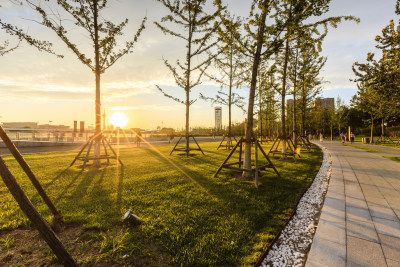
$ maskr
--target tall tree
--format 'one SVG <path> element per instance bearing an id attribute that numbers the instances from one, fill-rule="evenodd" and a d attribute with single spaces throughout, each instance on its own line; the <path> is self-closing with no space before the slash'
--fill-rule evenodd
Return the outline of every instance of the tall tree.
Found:
<path id="1" fill-rule="evenodd" d="M 218 75 L 207 75 L 212 80 L 218 83 L 221 87 L 218 93 L 215 97 L 207 97 L 200 93 L 200 98 L 209 101 L 213 104 L 220 104 L 228 106 L 228 143 L 231 143 L 232 129 L 232 106 L 236 106 L 243 110 L 244 110 L 244 98 L 232 90 L 237 89 L 241 87 L 244 83 L 246 68 L 246 63 L 243 54 L 239 53 L 237 49 L 237 41 L 233 38 L 232 34 L 225 34 L 229 31 L 222 24 L 218 31 L 221 41 L 217 46 L 218 47 L 219 55 L 214 59 L 215 67 L 221 73 Z M 232 22 L 231 27 L 237 30 L 241 25 L 239 19 L 229 18 Z M 230 14 L 225 13 L 224 17 L 228 18 Z M 226 88 L 228 92 L 223 92 L 224 88 Z"/>
<path id="2" fill-rule="evenodd" d="M 101 125 L 101 115 L 100 86 L 101 76 L 104 72 L 118 61 L 123 56 L 133 51 L 134 46 L 145 27 L 146 17 L 142 20 L 140 27 L 135 34 L 121 49 L 116 39 L 123 35 L 123 31 L 128 23 L 128 18 L 118 24 L 106 19 L 102 13 L 105 10 L 110 8 L 107 0 L 78 0 L 74 1 L 58 0 L 50 0 L 48 1 L 65 11 L 69 18 L 68 20 L 60 15 L 59 13 L 47 10 L 41 6 L 40 1 L 26 0 L 42 17 L 42 24 L 55 32 L 58 36 L 78 58 L 80 62 L 91 69 L 95 75 L 95 132 L 96 136 L 94 150 L 94 159 L 93 167 L 100 167 L 100 159 Z M 79 49 L 77 45 L 70 36 L 71 32 L 67 30 L 64 24 L 66 21 L 70 21 L 86 33 L 93 49 L 91 58 L 84 53 L 84 48 Z"/>
<path id="3" fill-rule="evenodd" d="M 253 121 L 258 70 L 260 63 L 261 57 L 269 58 L 279 48 L 281 41 L 279 37 L 283 30 L 283 26 L 277 27 L 274 25 L 267 25 L 267 16 L 273 13 L 275 2 L 274 0 L 253 0 L 251 6 L 250 13 L 250 17 L 247 23 L 244 24 L 245 31 L 247 32 L 248 38 L 241 38 L 241 35 L 231 27 L 229 27 L 230 21 L 222 17 L 223 24 L 228 27 L 228 34 L 231 34 L 238 42 L 240 47 L 240 51 L 245 54 L 251 56 L 253 60 L 251 64 L 250 85 L 247 113 L 247 122 L 245 128 L 244 170 L 247 170 L 243 172 L 242 176 L 247 179 L 252 177 L 251 168 L 251 140 L 253 137 Z M 221 8 L 222 4 L 220 0 L 214 2 Z"/>
<path id="4" fill-rule="evenodd" d="M 323 82 L 322 78 L 319 76 L 321 70 L 326 62 L 326 58 L 316 55 L 312 46 L 302 46 L 299 52 L 299 56 L 298 67 L 299 71 L 298 75 L 299 105 L 298 105 L 300 112 L 300 131 L 301 135 L 306 135 L 306 125 L 307 115 L 310 111 L 312 102 L 322 89 L 321 86 Z"/>
<path id="5" fill-rule="evenodd" d="M 315 36 L 313 42 L 320 45 L 327 33 L 327 30 L 329 25 L 335 28 L 343 20 L 353 20 L 357 21 L 359 20 L 351 16 L 346 16 L 330 17 L 316 22 L 306 23 L 307 20 L 312 17 L 319 17 L 326 13 L 329 9 L 330 0 L 326 1 L 318 0 L 287 0 L 282 2 L 279 6 L 278 14 L 281 20 L 286 22 L 285 46 L 283 51 L 282 78 L 282 89 L 280 94 L 282 98 L 281 109 L 281 117 L 282 125 L 281 129 L 282 141 L 282 151 L 281 158 L 286 158 L 286 127 L 285 104 L 285 97 L 287 93 L 287 72 L 291 42 L 295 39 L 295 36 L 300 34 L 306 30 L 311 30 Z M 313 38 L 310 34 L 308 38 Z M 322 28 L 322 31 L 317 29 Z"/>
<path id="6" fill-rule="evenodd" d="M 161 29 L 164 34 L 168 34 L 183 40 L 186 44 L 186 58 L 183 65 L 178 59 L 175 67 L 164 59 L 164 63 L 172 73 L 176 83 L 180 87 L 185 90 L 185 99 L 182 100 L 167 93 L 157 84 L 157 87 L 165 96 L 185 105 L 186 109 L 185 137 L 186 141 L 186 154 L 188 157 L 190 152 L 189 143 L 189 115 L 190 107 L 196 100 L 190 100 L 190 93 L 193 88 L 201 84 L 202 77 L 216 55 L 208 53 L 217 43 L 213 36 L 217 28 L 213 23 L 218 13 L 218 10 L 212 14 L 208 14 L 204 11 L 207 0 L 174 0 L 173 2 L 169 0 L 157 0 L 170 10 L 170 14 L 162 18 L 161 23 L 170 22 L 184 28 L 184 34 L 170 29 L 157 22 L 154 23 Z M 195 62 L 197 58 L 201 58 L 199 62 Z"/>

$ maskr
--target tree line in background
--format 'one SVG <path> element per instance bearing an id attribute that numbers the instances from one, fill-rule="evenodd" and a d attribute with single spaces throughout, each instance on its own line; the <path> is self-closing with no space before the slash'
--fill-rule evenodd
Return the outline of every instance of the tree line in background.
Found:
<path id="1" fill-rule="evenodd" d="M 381 53 L 380 58 L 376 58 L 374 53 L 369 52 L 365 63 L 354 62 L 353 67 L 353 71 L 356 76 L 355 82 L 357 82 L 358 91 L 352 100 L 352 104 L 359 115 L 360 123 L 363 122 L 363 126 L 369 125 L 371 140 L 373 143 L 373 136 L 378 131 L 374 128 L 376 124 L 380 124 L 380 133 L 382 138 L 386 137 L 385 126 L 400 126 L 400 28 L 399 21 L 396 26 L 395 20 L 390 20 L 389 25 L 382 29 L 381 35 L 377 35 L 375 39 L 377 44 L 376 47 Z M 395 14 L 400 15 L 400 0 L 396 2 Z M 398 135 L 398 129 L 392 130 L 392 134 Z"/>

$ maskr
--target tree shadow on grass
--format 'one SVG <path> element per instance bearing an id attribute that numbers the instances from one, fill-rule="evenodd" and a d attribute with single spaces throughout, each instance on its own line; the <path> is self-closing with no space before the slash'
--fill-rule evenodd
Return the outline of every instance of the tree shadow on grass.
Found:
<path id="1" fill-rule="evenodd" d="M 117 210 L 120 211 L 122 207 L 123 190 L 124 188 L 123 184 L 124 180 L 125 168 L 126 167 L 122 166 L 121 167 L 118 179 L 117 194 L 117 202 L 116 200 Z"/>
<path id="2" fill-rule="evenodd" d="M 70 179 L 70 182 L 65 186 L 63 190 L 57 197 L 54 201 L 57 203 L 58 202 L 64 197 L 65 193 L 69 190 L 82 174 L 83 172 L 83 170 L 79 170 L 81 171 L 77 172 L 75 176 Z"/>
<path id="3" fill-rule="evenodd" d="M 179 167 L 197 183 L 213 198 L 218 199 L 219 205 L 216 206 L 217 209 L 223 207 L 227 213 L 236 213 L 244 217 L 254 225 L 253 230 L 257 231 L 265 226 L 265 221 L 271 218 L 275 214 L 283 212 L 294 205 L 296 199 L 295 195 L 301 193 L 305 186 L 304 181 L 287 178 L 293 176 L 297 170 L 287 171 L 282 179 L 277 178 L 275 172 L 263 172 L 260 178 L 260 185 L 257 190 L 254 186 L 253 181 L 238 181 L 232 176 L 233 172 L 227 172 L 223 174 L 218 178 L 210 178 L 214 171 L 205 170 L 201 172 L 190 168 L 185 164 L 194 165 L 199 163 L 194 161 L 201 161 L 208 164 L 213 164 L 212 162 L 202 158 L 186 161 L 182 164 L 175 162 Z M 154 151 L 148 151 L 154 156 L 159 158 L 159 160 L 165 164 L 170 164 L 167 160 Z"/>
<path id="4" fill-rule="evenodd" d="M 170 160 L 180 169 L 181 174 L 177 174 L 161 177 L 156 181 L 152 180 L 152 184 L 157 184 L 157 188 L 153 186 L 151 192 L 159 198 L 151 203 L 146 209 L 154 210 L 156 214 L 152 221 L 159 219 L 153 229 L 167 229 L 159 235 L 155 233 L 149 233 L 159 239 L 166 239 L 162 242 L 169 245 L 172 253 L 176 259 L 176 263 L 187 262 L 185 251 L 200 251 L 198 256 L 194 256 L 196 261 L 206 258 L 213 258 L 216 265 L 241 265 L 239 260 L 255 252 L 254 246 L 265 246 L 279 231 L 289 217 L 298 198 L 310 181 L 302 176 L 295 178 L 299 168 L 305 165 L 299 161 L 296 166 L 291 166 L 290 170 L 284 171 L 280 180 L 273 171 L 262 172 L 259 189 L 254 188 L 254 181 L 241 181 L 234 178 L 232 171 L 226 171 L 217 178 L 212 178 L 215 169 L 210 170 L 208 164 L 213 165 L 215 157 L 182 158 L 172 157 L 165 157 L 154 151 L 149 150 L 149 154 L 157 158 L 162 166 L 171 166 Z M 239 243 L 239 247 L 232 246 L 231 240 Z M 145 186 L 146 181 L 142 181 L 143 185 L 137 186 Z"/>
<path id="5" fill-rule="evenodd" d="M 43 185 L 43 188 L 46 189 L 52 185 L 67 173 L 68 171 L 73 172 L 70 168 L 71 167 L 67 167 L 67 168 L 63 170 L 54 178 L 49 182 Z M 82 173 L 82 170 L 81 171 Z"/>

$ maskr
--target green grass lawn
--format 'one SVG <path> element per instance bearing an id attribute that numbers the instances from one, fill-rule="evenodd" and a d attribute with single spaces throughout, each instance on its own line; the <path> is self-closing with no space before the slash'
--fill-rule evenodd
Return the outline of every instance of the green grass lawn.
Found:
<path id="1" fill-rule="evenodd" d="M 107 262 L 130 266 L 144 265 L 225 266 L 252 265 L 266 248 L 289 217 L 299 196 L 310 183 L 318 171 L 322 160 L 322 151 L 314 145 L 311 153 L 303 153 L 298 161 L 272 159 L 282 177 L 278 179 L 271 169 L 261 173 L 259 189 L 255 188 L 253 181 L 242 181 L 237 179 L 232 171 L 224 171 L 216 178 L 211 178 L 229 152 L 216 149 L 217 143 L 201 143 L 206 156 L 197 153 L 193 156 L 188 157 L 177 155 L 168 156 L 172 146 L 166 145 L 155 146 L 155 150 L 149 147 L 121 149 L 120 154 L 125 167 L 113 165 L 104 168 L 81 171 L 78 165 L 71 168 L 67 168 L 77 152 L 52 153 L 27 155 L 25 158 L 55 204 L 61 211 L 67 224 L 73 225 L 76 234 L 62 239 L 72 253 L 81 263 L 92 264 Z M 0 184 L 0 223 L 1 235 L 5 240 L 17 228 L 29 228 L 29 222 L 3 184 Z M 5 160 L 33 203 L 46 220 L 51 221 L 51 214 L 15 161 L 9 156 L 5 156 Z M 128 227 L 121 224 L 121 216 L 129 208 L 144 221 L 139 227 Z M 4 255 L 9 249 L 0 243 Z M 14 245 L 15 254 L 22 253 L 18 251 L 18 247 Z M 49 255 L 48 250 L 43 255 Z"/>
<path id="2" fill-rule="evenodd" d="M 382 153 L 382 151 L 377 150 L 361 146 L 356 145 L 344 144 L 343 145 L 359 149 L 369 152 L 376 153 Z"/>
<path id="3" fill-rule="evenodd" d="M 389 159 L 400 163 L 400 157 L 384 157 Z"/>

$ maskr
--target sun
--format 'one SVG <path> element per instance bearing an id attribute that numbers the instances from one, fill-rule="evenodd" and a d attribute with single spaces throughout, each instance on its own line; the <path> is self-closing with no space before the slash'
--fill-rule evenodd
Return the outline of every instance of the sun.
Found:
<path id="1" fill-rule="evenodd" d="M 127 117 L 124 113 L 119 112 L 115 112 L 117 113 L 114 113 L 110 116 L 109 121 L 114 127 L 124 127 L 126 126 L 128 122 L 128 118 Z"/>

